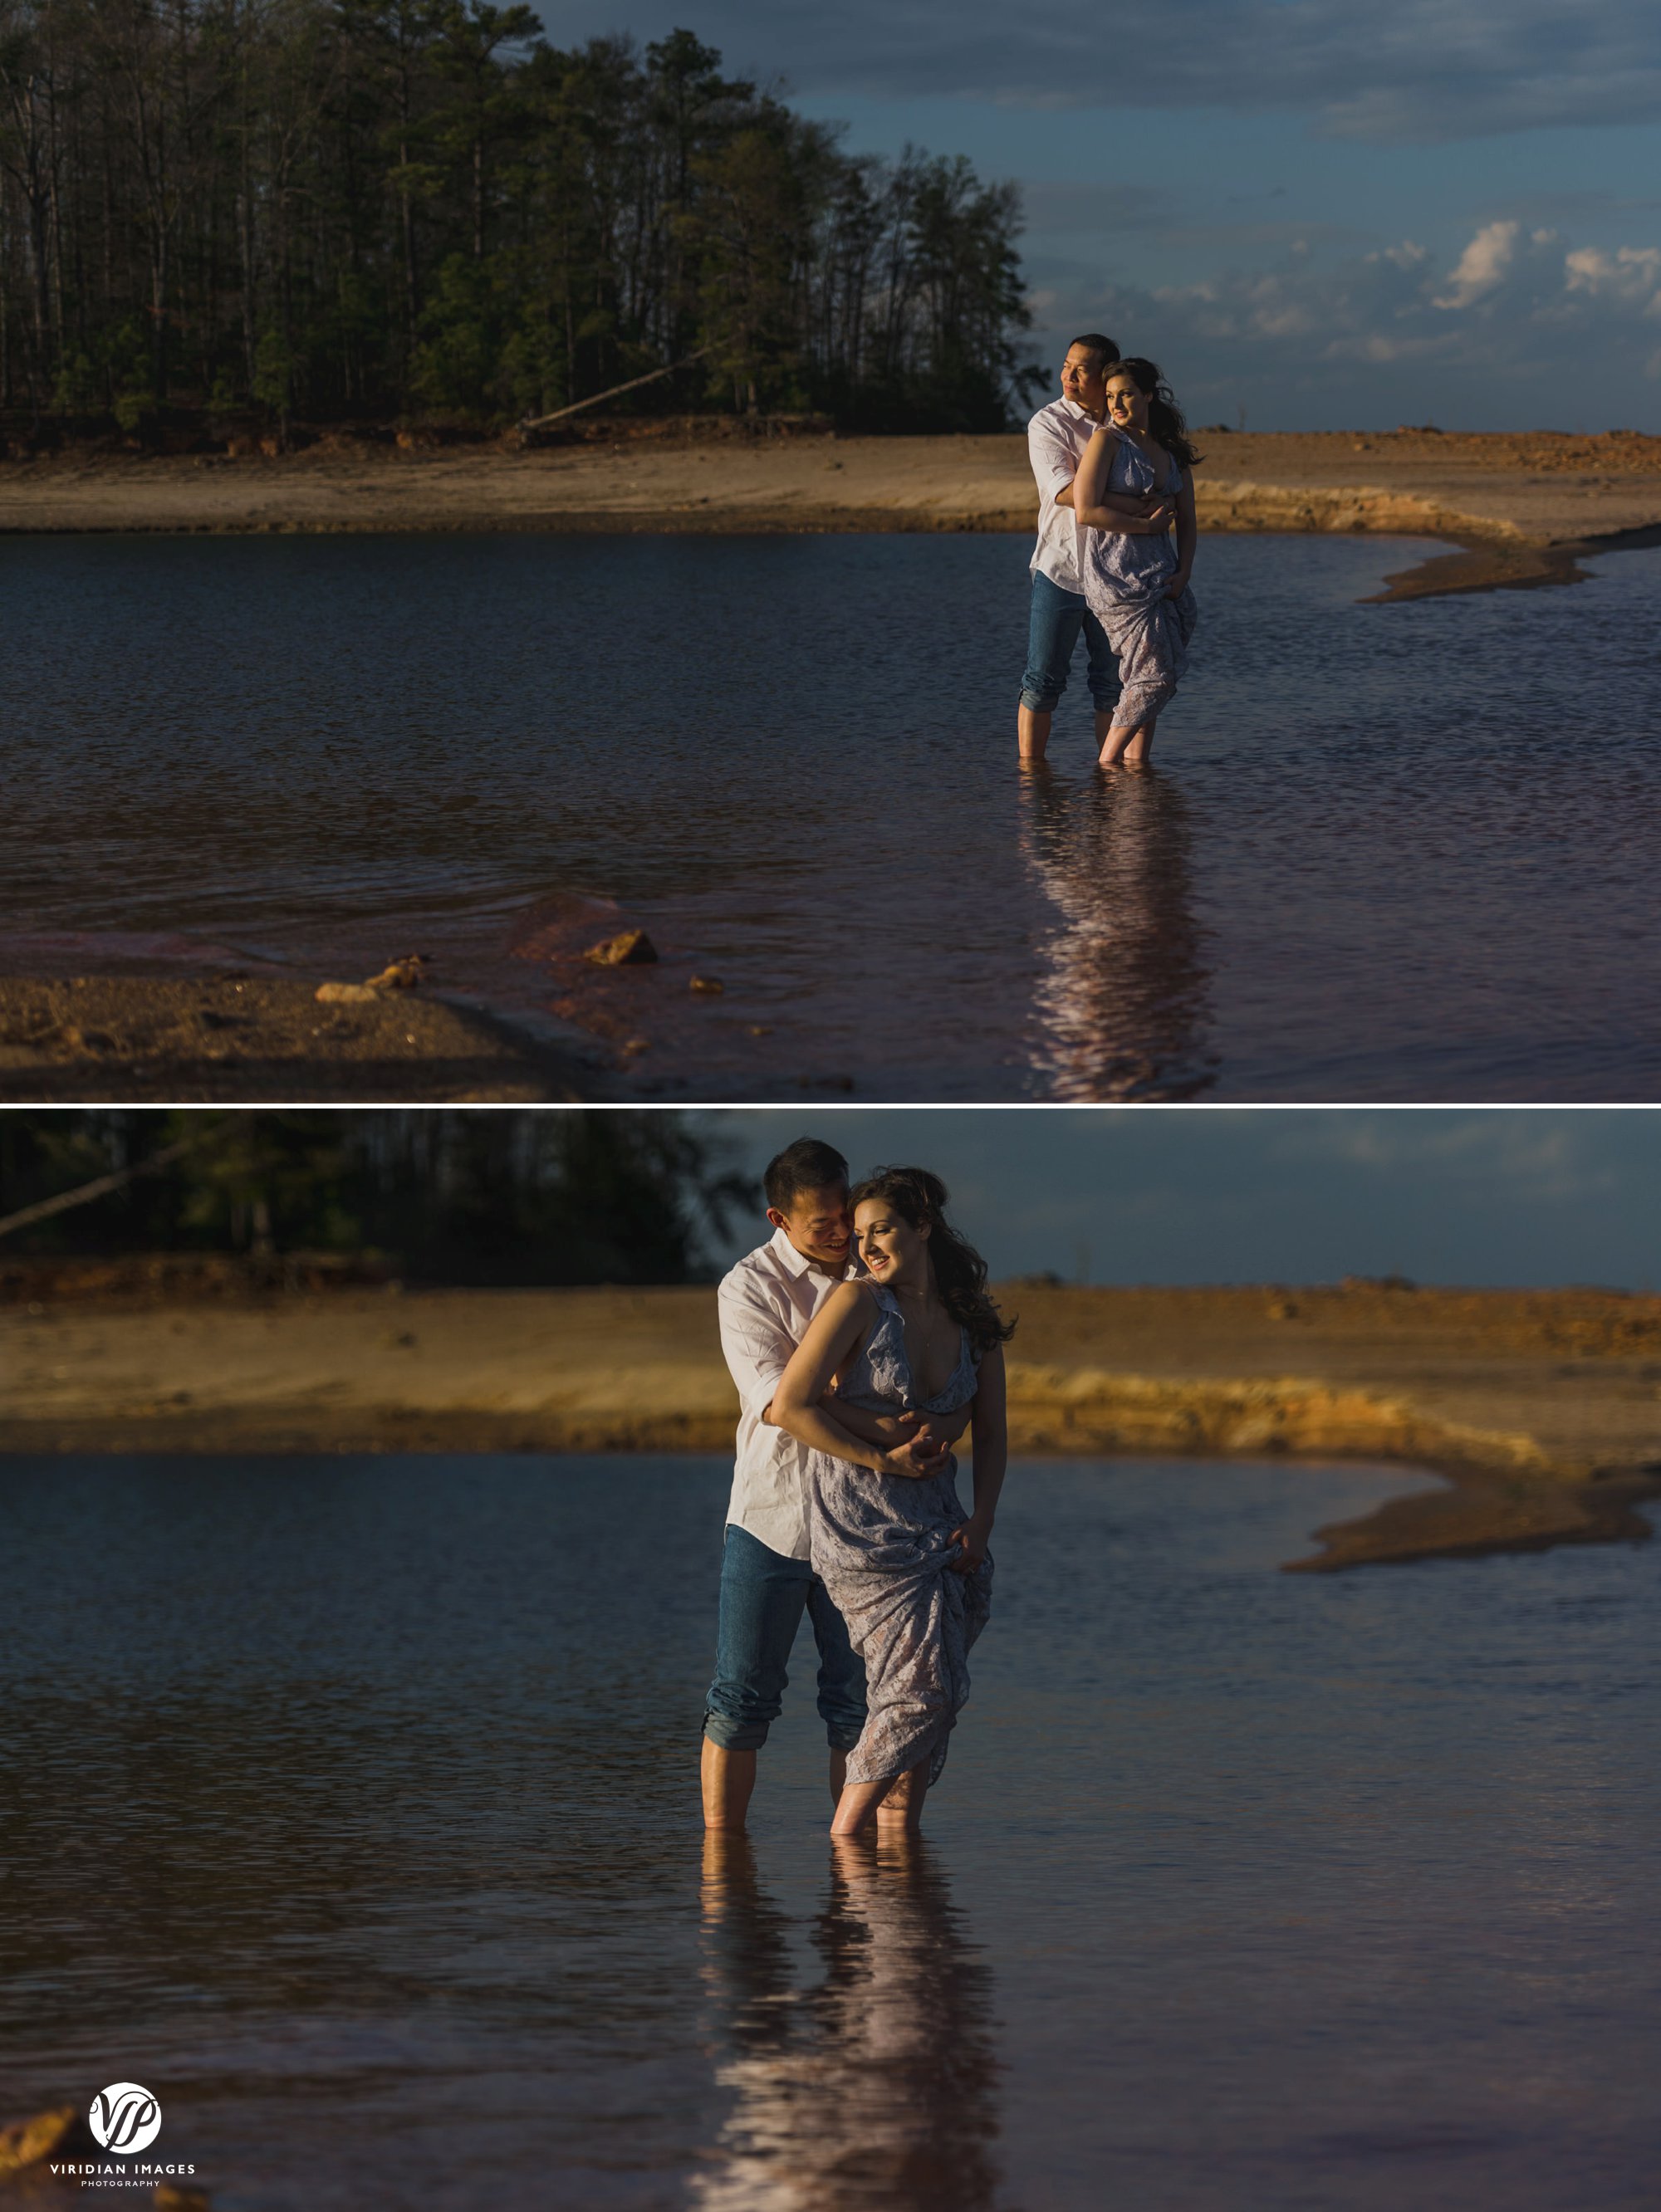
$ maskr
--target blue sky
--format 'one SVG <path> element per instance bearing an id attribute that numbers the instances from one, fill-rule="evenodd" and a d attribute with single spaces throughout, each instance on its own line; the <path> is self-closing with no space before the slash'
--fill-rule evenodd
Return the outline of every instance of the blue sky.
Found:
<path id="1" fill-rule="evenodd" d="M 842 1149 L 857 1174 L 881 1162 L 931 1165 L 952 1189 L 954 1215 L 1001 1274 L 1043 1271 L 1104 1284 L 1334 1281 L 1347 1274 L 1402 1273 L 1425 1283 L 1506 1285 L 1582 1283 L 1640 1290 L 1661 1285 L 1661 1115 L 1644 1110 L 1548 1110 L 794 1109 L 705 1113 L 699 1122 L 725 1137 L 752 1173 L 797 1135 L 817 1134 Z M 767 1233 L 761 1218 L 733 1237 L 738 1251 Z"/>
<path id="2" fill-rule="evenodd" d="M 1433 421 L 1446 428 L 1661 428 L 1661 13 L 1626 0 L 1410 0 L 1371 10 L 1351 0 L 1170 0 L 1141 10 L 1019 9 L 994 0 L 849 0 L 836 8 L 754 0 L 580 0 L 544 12 L 557 43 L 624 29 L 648 40 L 681 22 L 723 51 L 730 70 L 784 81 L 805 112 L 847 121 L 851 149 L 892 154 L 907 143 L 970 156 L 983 174 L 1021 181 L 1029 219 L 1023 250 L 1035 313 L 1034 356 L 1053 368 L 1068 336 L 1092 326 L 1161 360 L 1192 419 L 1268 428 L 1377 427 Z"/>

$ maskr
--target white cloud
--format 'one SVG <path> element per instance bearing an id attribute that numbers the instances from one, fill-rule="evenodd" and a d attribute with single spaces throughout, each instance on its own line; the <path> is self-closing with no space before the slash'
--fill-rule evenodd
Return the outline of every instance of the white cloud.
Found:
<path id="1" fill-rule="evenodd" d="M 1092 324 L 1162 362 L 1196 419 L 1228 418 L 1248 402 L 1251 419 L 1293 426 L 1432 420 L 1448 427 L 1524 427 L 1555 422 L 1573 429 L 1638 420 L 1661 369 L 1654 334 L 1661 314 L 1661 245 L 1635 243 L 1612 249 L 1574 245 L 1553 230 L 1530 230 L 1517 217 L 1499 216 L 1483 223 L 1449 264 L 1411 241 L 1351 256 L 1284 254 L 1274 266 L 1216 272 L 1200 281 L 1147 291 L 1091 279 L 1080 264 L 1046 269 L 1045 289 L 1067 307 L 1044 321 Z M 1561 414 L 1567 377 L 1573 388 L 1568 420 Z"/>
<path id="2" fill-rule="evenodd" d="M 1522 226 L 1517 221 L 1491 222 L 1474 236 L 1451 274 L 1450 290 L 1433 297 L 1432 305 L 1441 309 L 1463 309 L 1494 290 L 1501 283 L 1513 259 Z"/>
<path id="3" fill-rule="evenodd" d="M 1613 254 L 1594 247 L 1573 249 L 1565 256 L 1566 289 L 1570 293 L 1584 293 L 1595 298 L 1640 305 L 1646 313 L 1655 313 L 1661 289 L 1661 248 L 1620 248 Z"/>

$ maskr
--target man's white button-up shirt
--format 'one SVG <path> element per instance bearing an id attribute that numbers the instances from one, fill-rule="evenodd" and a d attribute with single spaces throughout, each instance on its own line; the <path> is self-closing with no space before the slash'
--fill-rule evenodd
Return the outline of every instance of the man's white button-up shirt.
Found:
<path id="1" fill-rule="evenodd" d="M 1028 433 L 1030 460 L 1041 497 L 1037 539 L 1030 566 L 1063 588 L 1080 594 L 1083 589 L 1074 510 L 1056 505 L 1057 495 L 1071 483 L 1098 425 L 1094 416 L 1065 396 L 1038 410 L 1031 420 Z"/>
<path id="2" fill-rule="evenodd" d="M 782 1556 L 806 1559 L 808 1549 L 803 1481 L 805 1449 L 791 1434 L 762 1419 L 783 1372 L 810 1322 L 838 1280 L 800 1254 L 782 1229 L 732 1267 L 719 1286 L 718 1308 L 722 1351 L 741 1399 L 734 1480 L 727 1519 Z M 858 1273 L 850 1263 L 843 1279 Z"/>

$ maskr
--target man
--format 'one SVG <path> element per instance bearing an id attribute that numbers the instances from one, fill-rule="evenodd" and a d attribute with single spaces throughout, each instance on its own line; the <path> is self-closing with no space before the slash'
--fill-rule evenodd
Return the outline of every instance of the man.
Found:
<path id="1" fill-rule="evenodd" d="M 857 1742 L 866 1717 L 863 1671 L 843 1620 L 809 1565 L 802 1446 L 770 1420 L 772 1395 L 809 1322 L 837 1283 L 855 1275 L 847 1163 L 830 1146 L 803 1137 L 771 1160 L 764 1176 L 771 1238 L 735 1265 L 719 1286 L 718 1306 L 723 1352 L 741 1399 L 735 1470 L 725 1531 L 716 1667 L 706 1704 L 701 1769 L 705 1821 L 709 1829 L 741 1829 L 755 1779 L 757 1753 L 781 1710 L 788 1656 L 805 1609 L 812 1621 L 819 1656 L 818 1705 L 830 1748 L 830 1780 L 833 1802 L 841 1796 L 847 1752 Z M 885 1450 L 885 1474 L 915 1478 L 939 1472 L 945 1452 L 966 1425 L 966 1414 L 934 1421 L 920 1415 L 880 1416 L 838 1404 L 837 1422 Z"/>
<path id="2" fill-rule="evenodd" d="M 1105 415 L 1105 374 L 1121 356 L 1115 341 L 1100 333 L 1088 333 L 1072 341 L 1062 370 L 1062 397 L 1037 411 L 1028 424 L 1029 455 L 1040 494 L 1038 535 L 1031 562 L 1029 650 L 1018 713 L 1018 747 L 1023 763 L 1037 763 L 1044 758 L 1055 708 L 1068 683 L 1071 660 L 1082 628 L 1087 643 L 1089 685 L 1094 703 L 1098 750 L 1105 742 L 1119 693 L 1116 660 L 1102 626 L 1086 606 L 1072 486 L 1085 451 Z M 1149 514 L 1157 501 L 1125 495 L 1106 495 L 1103 503 L 1139 518 Z"/>

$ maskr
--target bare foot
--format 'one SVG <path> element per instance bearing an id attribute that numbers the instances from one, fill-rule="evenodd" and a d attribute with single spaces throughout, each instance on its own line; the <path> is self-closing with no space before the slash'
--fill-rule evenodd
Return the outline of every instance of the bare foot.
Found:
<path id="1" fill-rule="evenodd" d="M 1153 737 L 1153 724 L 1148 723 L 1136 726 L 1123 726 L 1110 732 L 1098 755 L 1098 765 L 1104 768 L 1117 766 L 1139 767 L 1145 764 L 1151 751 Z"/>

